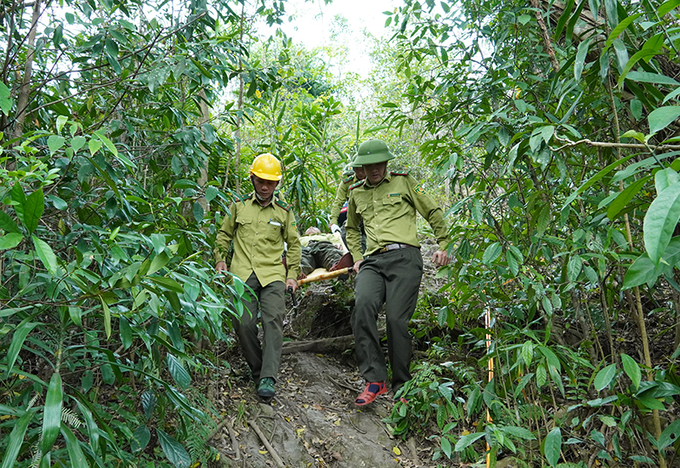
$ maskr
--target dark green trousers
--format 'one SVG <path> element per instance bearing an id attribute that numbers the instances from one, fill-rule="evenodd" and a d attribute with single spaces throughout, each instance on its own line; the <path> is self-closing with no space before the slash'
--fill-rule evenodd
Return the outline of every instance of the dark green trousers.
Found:
<path id="1" fill-rule="evenodd" d="M 240 322 L 236 321 L 234 325 L 243 354 L 252 372 L 253 377 L 256 382 L 261 378 L 270 377 L 276 380 L 279 370 L 283 338 L 283 321 L 285 314 L 285 283 L 281 281 L 275 281 L 263 287 L 253 272 L 245 283 L 255 292 L 255 297 L 243 303 L 246 308 Z M 263 344 L 261 345 L 258 335 L 258 321 L 261 321 L 263 332 Z M 258 318 L 258 308 L 260 313 Z"/>
<path id="2" fill-rule="evenodd" d="M 342 251 L 336 247 L 331 242 L 325 241 L 310 241 L 308 246 L 302 248 L 301 267 L 302 272 L 307 276 L 317 268 L 324 268 L 328 270 L 343 256 Z"/>
<path id="3" fill-rule="evenodd" d="M 381 382 L 387 380 L 387 370 L 385 358 L 381 347 L 377 324 L 378 315 L 384 303 L 386 312 L 388 356 L 392 371 L 392 386 L 397 389 L 411 378 L 410 365 L 412 353 L 411 336 L 408 329 L 408 324 L 415 310 L 423 268 L 423 261 L 419 248 L 410 247 L 368 256 L 361 264 L 355 283 L 356 304 L 352 319 L 352 324 L 359 370 L 367 382 Z"/>

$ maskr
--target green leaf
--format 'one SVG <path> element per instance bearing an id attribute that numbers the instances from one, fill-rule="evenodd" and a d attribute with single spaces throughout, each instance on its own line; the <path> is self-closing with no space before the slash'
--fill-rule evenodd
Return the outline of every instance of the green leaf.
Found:
<path id="1" fill-rule="evenodd" d="M 10 468 L 14 467 L 20 450 L 23 444 L 26 431 L 31 420 L 34 414 L 33 411 L 28 411 L 16 421 L 7 441 L 7 445 L 2 464 L 0 468 Z"/>
<path id="2" fill-rule="evenodd" d="M 656 197 L 649 207 L 644 219 L 643 230 L 645 248 L 652 262 L 657 266 L 669 243 L 675 227 L 680 219 L 680 183 L 676 183 L 669 186 L 660 193 Z"/>
<path id="3" fill-rule="evenodd" d="M 673 86 L 680 86 L 680 82 L 668 76 L 661 74 L 646 72 L 634 71 L 628 72 L 627 79 L 632 81 L 648 83 L 657 84 L 661 84 Z"/>
<path id="4" fill-rule="evenodd" d="M 109 339 L 112 331 L 110 310 L 104 298 L 101 295 L 99 296 L 102 307 L 104 318 L 104 322 L 106 338 Z"/>
<path id="5" fill-rule="evenodd" d="M 9 347 L 7 353 L 7 373 L 5 378 L 11 374 L 11 370 L 16 360 L 26 338 L 30 331 L 38 325 L 38 323 L 21 323 L 15 330 Z"/>
<path id="6" fill-rule="evenodd" d="M 18 245 L 23 239 L 23 237 L 21 234 L 12 232 L 0 237 L 0 250 L 5 250 L 12 249 Z"/>
<path id="7" fill-rule="evenodd" d="M 570 282 L 576 282 L 581 272 L 583 265 L 583 261 L 579 255 L 573 255 L 569 260 L 567 267 L 567 277 Z"/>
<path id="8" fill-rule="evenodd" d="M 119 155 L 118 151 L 116 147 L 111 140 L 104 135 L 102 131 L 98 131 L 94 133 L 102 142 L 106 147 L 114 156 L 118 157 Z M 130 164 L 132 164 L 131 161 Z"/>
<path id="9" fill-rule="evenodd" d="M 609 219 L 613 220 L 628 204 L 646 184 L 652 176 L 647 176 L 637 180 L 624 189 L 609 205 L 607 211 L 607 215 Z"/>
<path id="10" fill-rule="evenodd" d="M 531 363 L 533 359 L 534 349 L 534 345 L 532 341 L 527 341 L 522 345 L 521 354 L 522 359 L 527 367 L 530 367 Z"/>
<path id="11" fill-rule="evenodd" d="M 66 447 L 69 455 L 70 463 L 69 467 L 80 468 L 91 468 L 80 446 L 80 442 L 69 428 L 63 423 L 61 423 L 61 432 L 66 442 Z"/>
<path id="12" fill-rule="evenodd" d="M 188 372 L 181 363 L 174 355 L 168 354 L 167 359 L 168 368 L 172 377 L 175 381 L 182 389 L 186 389 L 191 383 L 191 378 Z"/>
<path id="13" fill-rule="evenodd" d="M 173 291 L 181 294 L 185 292 L 183 287 L 176 281 L 170 278 L 164 277 L 150 277 L 149 279 L 153 282 L 165 289 Z"/>
<path id="14" fill-rule="evenodd" d="M 621 358 L 624 371 L 631 380 L 635 391 L 637 391 L 639 387 L 641 380 L 641 371 L 639 366 L 633 358 L 626 354 L 621 354 Z"/>
<path id="15" fill-rule="evenodd" d="M 564 210 L 568 206 L 582 193 L 600 180 L 610 172 L 616 169 L 620 166 L 624 164 L 635 155 L 629 155 L 607 166 L 601 170 L 594 176 L 589 179 L 584 183 L 573 193 L 568 197 L 560 211 Z"/>
<path id="16" fill-rule="evenodd" d="M 634 262 L 628 269 L 624 278 L 624 289 L 628 289 L 645 284 L 653 284 L 660 274 L 660 267 L 654 264 L 646 253 L 644 253 L 634 261 Z"/>
<path id="17" fill-rule="evenodd" d="M 546 437 L 544 443 L 544 455 L 546 459 L 550 466 L 555 467 L 559 461 L 561 450 L 562 443 L 561 430 L 559 427 L 555 427 Z"/>
<path id="18" fill-rule="evenodd" d="M 55 135 L 51 135 L 47 140 L 48 147 L 50 151 L 50 154 L 53 154 L 58 150 L 63 147 L 63 146 L 65 142 L 65 138 L 61 136 Z"/>
<path id="19" fill-rule="evenodd" d="M 146 274 L 150 276 L 165 266 L 169 262 L 170 258 L 165 251 L 160 254 L 155 256 L 152 261 L 148 271 Z"/>
<path id="20" fill-rule="evenodd" d="M 587 39 L 589 40 L 584 41 L 579 44 L 576 56 L 574 63 L 574 76 L 576 81 L 580 80 L 584 67 L 587 54 L 589 50 L 590 45 L 592 41 L 592 38 Z"/>
<path id="21" fill-rule="evenodd" d="M 606 42 L 605 46 L 606 48 L 610 47 L 614 40 L 619 37 L 628 26 L 636 19 L 642 15 L 642 13 L 639 13 L 629 16 L 619 23 L 611 32 Z"/>
<path id="22" fill-rule="evenodd" d="M 650 130 L 650 134 L 654 134 L 665 128 L 676 120 L 680 115 L 680 106 L 666 106 L 655 109 L 648 115 L 648 119 Z"/>
<path id="23" fill-rule="evenodd" d="M 204 217 L 204 209 L 202 205 L 198 201 L 194 203 L 193 208 L 193 214 L 194 218 L 197 223 L 200 223 Z"/>
<path id="24" fill-rule="evenodd" d="M 502 252 L 502 247 L 500 243 L 496 242 L 486 248 L 482 258 L 482 262 L 487 265 L 489 265 L 497 259 L 498 259 Z"/>
<path id="25" fill-rule="evenodd" d="M 94 139 L 90 139 L 88 142 L 88 147 L 92 156 L 94 156 L 99 150 L 102 146 L 102 142 L 99 140 Z"/>
<path id="26" fill-rule="evenodd" d="M 74 153 L 76 153 L 84 146 L 87 141 L 85 137 L 79 136 L 73 137 L 70 143 Z"/>
<path id="27" fill-rule="evenodd" d="M 442 436 L 440 440 L 441 449 L 447 457 L 448 458 L 450 458 L 452 453 L 452 449 L 451 444 L 449 440 L 446 436 Z"/>
<path id="28" fill-rule="evenodd" d="M 661 18 L 674 9 L 680 5 L 680 0 L 669 0 L 660 5 L 657 11 L 659 18 Z"/>
<path id="29" fill-rule="evenodd" d="M 42 188 L 39 189 L 30 194 L 26 199 L 24 206 L 24 215 L 23 222 L 30 235 L 37 227 L 40 219 L 44 210 L 44 197 Z"/>
<path id="30" fill-rule="evenodd" d="M 140 426 L 134 431 L 132 440 L 130 444 L 132 452 L 139 452 L 145 449 L 150 441 L 151 435 L 149 429 L 145 426 Z"/>
<path id="31" fill-rule="evenodd" d="M 21 232 L 17 224 L 7 213 L 0 209 L 0 229 L 2 229 L 8 233 L 19 233 Z"/>
<path id="32" fill-rule="evenodd" d="M 479 432 L 473 433 L 467 435 L 460 438 L 456 444 L 454 449 L 456 452 L 460 452 L 464 450 L 478 440 L 485 436 L 485 432 Z"/>
<path id="33" fill-rule="evenodd" d="M 34 235 L 31 236 L 35 250 L 39 258 L 45 267 L 52 275 L 56 274 L 58 263 L 57 258 L 50 246 L 44 241 Z"/>
<path id="34" fill-rule="evenodd" d="M 657 445 L 657 450 L 662 451 L 671 445 L 675 443 L 680 435 L 680 420 L 676 420 L 672 423 L 666 427 L 659 437 Z"/>
<path id="35" fill-rule="evenodd" d="M 170 462 L 177 468 L 190 468 L 191 463 L 191 459 L 188 453 L 181 444 L 180 444 L 173 438 L 162 430 L 157 428 L 157 436 L 163 451 Z"/>
<path id="36" fill-rule="evenodd" d="M 680 176 L 674 169 L 670 168 L 665 168 L 656 172 L 655 176 L 655 187 L 658 194 L 670 186 L 680 181 Z"/>
<path id="37" fill-rule="evenodd" d="M 3 114 L 8 115 L 12 107 L 14 102 L 11 98 L 11 93 L 8 87 L 4 83 L 0 81 L 0 110 Z"/>
<path id="38" fill-rule="evenodd" d="M 63 406 L 63 398 L 62 379 L 57 369 L 51 376 L 45 400 L 42 430 L 42 439 L 40 443 L 40 449 L 43 455 L 50 451 L 56 440 L 60 430 L 62 406 Z"/>
<path id="39" fill-rule="evenodd" d="M 617 372 L 615 364 L 611 364 L 598 372 L 594 380 L 594 386 L 597 391 L 600 391 L 609 386 L 616 375 Z"/>

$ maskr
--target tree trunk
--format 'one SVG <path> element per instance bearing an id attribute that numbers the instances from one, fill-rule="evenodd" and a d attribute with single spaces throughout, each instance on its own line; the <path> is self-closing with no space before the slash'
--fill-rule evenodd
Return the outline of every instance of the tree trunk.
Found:
<path id="1" fill-rule="evenodd" d="M 13 134 L 13 138 L 19 138 L 23 133 L 23 128 L 26 117 L 26 111 L 28 106 L 30 94 L 30 84 L 32 72 L 32 65 L 35 52 L 34 47 L 37 28 L 37 23 L 41 14 L 41 0 L 35 0 L 31 28 L 29 32 L 27 41 L 28 51 L 24 68 L 24 74 L 22 82 L 19 89 L 19 93 L 17 103 L 17 112 Z"/>

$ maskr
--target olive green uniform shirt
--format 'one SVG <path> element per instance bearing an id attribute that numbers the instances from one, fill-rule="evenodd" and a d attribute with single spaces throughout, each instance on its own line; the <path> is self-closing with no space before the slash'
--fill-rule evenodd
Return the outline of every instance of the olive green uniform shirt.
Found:
<path id="1" fill-rule="evenodd" d="M 360 223 L 363 219 L 367 240 L 367 247 L 364 255 L 367 256 L 390 244 L 402 243 L 420 247 L 416 232 L 416 211 L 420 213 L 432 227 L 440 250 L 446 250 L 449 241 L 448 232 L 442 210 L 415 179 L 406 173 L 389 172 L 377 186 L 373 186 L 365 179 L 351 186 L 347 216 L 347 236 L 348 246 L 355 261 L 362 259 Z"/>
<path id="2" fill-rule="evenodd" d="M 357 182 L 356 174 L 352 173 L 344 177 L 339 184 L 336 191 L 336 197 L 331 208 L 330 219 L 331 224 L 336 224 L 344 203 L 348 200 L 349 194 L 349 187 Z"/>
<path id="3" fill-rule="evenodd" d="M 263 208 L 257 201 L 253 192 L 230 205 L 230 215 L 225 217 L 217 234 L 214 255 L 216 262 L 224 261 L 232 240 L 235 247 L 229 271 L 245 282 L 253 271 L 263 287 L 274 281 L 283 281 L 297 278 L 300 272 L 301 246 L 294 216 L 290 205 L 275 196 L 270 204 Z M 284 251 L 284 241 L 287 245 L 286 263 L 288 267 L 287 273 L 282 258 Z"/>

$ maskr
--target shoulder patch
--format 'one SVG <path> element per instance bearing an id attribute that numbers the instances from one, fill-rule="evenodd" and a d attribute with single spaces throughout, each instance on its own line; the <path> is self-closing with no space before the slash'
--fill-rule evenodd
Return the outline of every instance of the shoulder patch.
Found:
<path id="1" fill-rule="evenodd" d="M 352 190 L 361 186 L 364 184 L 366 179 L 363 179 L 355 183 L 349 187 L 349 190 Z"/>
<path id="2" fill-rule="evenodd" d="M 422 184 L 419 184 L 414 187 L 414 192 L 420 195 L 424 194 L 426 193 L 424 188 Z"/>
<path id="3" fill-rule="evenodd" d="M 290 211 L 290 210 L 292 207 L 293 206 L 289 204 L 278 198 L 277 198 L 275 203 L 286 211 Z"/>
<path id="4" fill-rule="evenodd" d="M 392 175 L 401 176 L 405 176 L 409 174 L 409 171 L 391 171 L 390 174 Z"/>
<path id="5" fill-rule="evenodd" d="M 342 181 L 344 184 L 348 184 L 352 182 L 355 178 L 355 176 L 356 175 L 352 174 L 344 178 Z"/>
<path id="6" fill-rule="evenodd" d="M 243 202 L 250 199 L 252 197 L 252 193 L 248 193 L 250 194 L 242 195 L 236 195 L 236 197 L 235 201 L 238 201 Z"/>

